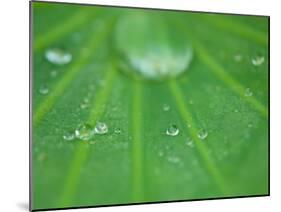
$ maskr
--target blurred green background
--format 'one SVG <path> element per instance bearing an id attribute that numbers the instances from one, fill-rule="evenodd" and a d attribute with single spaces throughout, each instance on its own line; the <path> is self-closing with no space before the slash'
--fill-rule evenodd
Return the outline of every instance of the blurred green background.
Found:
<path id="1" fill-rule="evenodd" d="M 268 91 L 268 17 L 245 16 L 199 13 L 89 6 L 69 4 L 32 2 L 33 22 L 33 86 L 32 183 L 33 209 L 88 206 L 213 198 L 259 195 L 268 195 Z M 192 54 L 184 71 L 175 77 L 165 76 L 155 80 L 148 79 L 137 72 L 136 67 L 129 63 L 128 58 L 131 54 L 139 55 L 148 51 L 153 55 L 162 55 L 160 46 L 164 46 L 174 62 L 179 56 L 179 52 L 186 47 Z M 94 127 L 98 121 L 107 124 L 108 132 L 103 135 L 95 135 L 86 142 L 70 137 L 79 124 L 88 124 Z M 173 76 L 179 63 L 163 67 Z M 175 137 L 167 135 L 167 128 L 174 125 L 178 133 Z M 134 25 L 134 16 L 142 17 L 147 21 Z M 157 70 L 161 70 L 161 63 L 166 62 L 165 58 L 152 65 Z M 155 46 L 160 48 L 160 52 L 150 50 Z"/>

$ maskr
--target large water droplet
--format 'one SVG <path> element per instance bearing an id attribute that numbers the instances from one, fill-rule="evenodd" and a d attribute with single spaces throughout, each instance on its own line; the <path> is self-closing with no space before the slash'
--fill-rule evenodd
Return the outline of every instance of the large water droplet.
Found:
<path id="1" fill-rule="evenodd" d="M 86 141 L 91 139 L 93 135 L 92 129 L 91 125 L 87 124 L 82 124 L 78 125 L 78 126 L 75 131 L 75 135 L 78 139 Z"/>
<path id="2" fill-rule="evenodd" d="M 177 136 L 179 134 L 179 130 L 177 126 L 175 124 L 171 124 L 173 125 L 170 125 L 166 131 L 166 135 L 173 136 Z"/>
<path id="3" fill-rule="evenodd" d="M 197 134 L 198 138 L 202 140 L 206 139 L 208 135 L 208 132 L 204 129 L 200 129 Z"/>
<path id="4" fill-rule="evenodd" d="M 259 65 L 263 64 L 264 60 L 264 57 L 262 56 L 257 56 L 253 58 L 252 59 L 251 61 L 254 66 L 261 66 Z"/>
<path id="5" fill-rule="evenodd" d="M 101 122 L 97 122 L 94 130 L 95 134 L 106 134 L 108 131 L 108 125 L 107 127 L 106 123 Z"/>
<path id="6" fill-rule="evenodd" d="M 72 55 L 69 53 L 61 49 L 57 48 L 51 48 L 53 49 L 49 49 L 45 52 L 45 56 L 48 61 L 56 65 L 63 65 L 69 63 L 72 59 Z"/>
<path id="7" fill-rule="evenodd" d="M 248 97 L 253 95 L 253 93 L 250 88 L 246 88 L 244 95 Z"/>
<path id="8" fill-rule="evenodd" d="M 41 85 L 39 89 L 39 93 L 43 95 L 45 95 L 49 93 L 49 89 L 47 85 Z"/>
<path id="9" fill-rule="evenodd" d="M 173 78 L 178 76 L 188 69 L 192 59 L 193 54 L 193 50 L 185 35 L 184 35 L 174 27 L 167 24 L 161 17 L 154 14 L 135 13 L 130 15 L 122 17 L 118 22 L 116 29 L 115 39 L 116 49 L 120 56 L 120 69 L 130 75 L 138 78 L 142 78 L 154 80 L 160 80 L 166 78 Z"/>

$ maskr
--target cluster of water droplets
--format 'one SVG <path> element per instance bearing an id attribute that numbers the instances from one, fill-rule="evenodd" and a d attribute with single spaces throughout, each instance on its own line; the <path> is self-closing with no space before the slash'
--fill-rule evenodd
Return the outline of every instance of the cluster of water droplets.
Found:
<path id="1" fill-rule="evenodd" d="M 260 55 L 256 55 L 250 58 L 250 63 L 255 66 L 261 66 L 265 61 L 265 57 L 259 54 Z M 246 56 L 241 55 L 243 54 L 238 53 L 234 55 L 233 58 L 235 62 L 239 62 L 238 63 L 243 61 L 245 57 Z"/>
<path id="2" fill-rule="evenodd" d="M 81 140 L 84 141 L 88 141 L 92 139 L 95 135 L 103 135 L 108 133 L 108 127 L 106 123 L 102 122 L 97 122 L 95 126 L 94 127 L 91 125 L 87 123 L 79 124 L 75 129 L 71 131 L 67 131 L 63 136 L 63 139 L 67 141 L 71 141 L 75 139 Z"/>

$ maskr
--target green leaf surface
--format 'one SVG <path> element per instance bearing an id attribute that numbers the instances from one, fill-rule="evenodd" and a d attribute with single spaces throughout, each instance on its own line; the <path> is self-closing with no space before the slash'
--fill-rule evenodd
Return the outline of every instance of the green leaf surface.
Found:
<path id="1" fill-rule="evenodd" d="M 184 200 L 259 195 L 268 194 L 268 71 L 268 17 L 261 17 L 135 9 L 130 9 L 51 3 L 33 3 L 33 54 L 32 127 L 32 180 L 33 209 L 106 205 L 162 201 Z M 192 61 L 185 72 L 177 77 L 157 81 L 134 78 L 134 69 L 130 66 L 124 71 L 118 63 L 123 56 L 116 50 L 116 46 L 124 52 L 145 51 L 141 46 L 147 43 L 153 46 L 153 39 L 168 46 L 173 44 L 180 48 L 180 40 L 186 38 L 193 51 Z M 108 125 L 108 132 L 103 135 L 96 135 L 88 141 L 82 141 L 78 139 L 67 141 L 62 137 L 68 132 L 74 132 L 79 124 L 87 123 L 94 127 L 98 121 Z M 138 37 L 132 30 L 123 30 L 124 36 L 117 28 L 121 20 L 134 15 L 146 17 L 157 17 L 151 23 L 161 23 L 152 30 L 146 24 L 138 25 L 138 34 L 143 32 L 146 36 L 139 38 L 141 43 L 137 43 Z M 62 48 L 73 56 L 69 64 L 55 65 L 46 60 L 46 51 L 53 48 Z M 179 128 L 179 134 L 175 136 L 167 136 L 166 129 L 173 124 Z M 207 137 L 202 140 L 198 134 L 202 130 L 207 131 Z M 42 85 L 47 86 L 48 90 L 47 94 L 39 93 Z M 252 61 L 259 57 L 265 60 L 256 66 Z M 85 98 L 87 99 L 86 107 L 82 107 Z M 169 107 L 166 112 L 163 108 L 164 104 Z M 135 49 L 127 51 L 132 45 Z M 168 33 L 169 39 L 164 38 Z"/>

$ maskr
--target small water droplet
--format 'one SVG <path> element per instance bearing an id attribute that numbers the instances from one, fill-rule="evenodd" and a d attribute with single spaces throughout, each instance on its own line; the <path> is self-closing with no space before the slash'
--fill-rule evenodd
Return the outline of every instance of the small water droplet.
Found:
<path id="1" fill-rule="evenodd" d="M 253 95 L 253 93 L 250 88 L 246 88 L 245 93 L 244 95 L 248 97 Z"/>
<path id="2" fill-rule="evenodd" d="M 179 134 L 179 130 L 177 126 L 175 124 L 171 124 L 173 125 L 170 125 L 166 131 L 166 135 L 173 136 L 177 136 Z"/>
<path id="3" fill-rule="evenodd" d="M 261 66 L 259 65 L 263 64 L 264 60 L 264 57 L 262 56 L 257 56 L 253 58 L 252 59 L 251 61 L 254 66 Z"/>
<path id="4" fill-rule="evenodd" d="M 243 58 L 241 54 L 237 54 L 235 55 L 234 56 L 234 60 L 237 62 L 241 62 Z"/>
<path id="5" fill-rule="evenodd" d="M 88 106 L 88 104 L 84 102 L 83 101 L 80 105 L 80 108 L 83 109 L 87 108 Z"/>
<path id="6" fill-rule="evenodd" d="M 89 98 L 85 97 L 83 100 L 84 103 L 89 103 Z"/>
<path id="7" fill-rule="evenodd" d="M 72 55 L 69 53 L 61 49 L 57 48 L 51 48 L 53 49 L 49 49 L 45 52 L 45 56 L 48 61 L 53 64 L 58 65 L 63 65 L 68 63 L 71 62 L 72 58 Z"/>
<path id="8" fill-rule="evenodd" d="M 43 95 L 45 95 L 49 93 L 49 87 L 48 89 L 47 85 L 41 85 L 39 89 L 39 93 Z"/>
<path id="9" fill-rule="evenodd" d="M 166 159 L 170 162 L 172 163 L 176 163 L 175 164 L 180 162 L 180 158 L 175 156 L 170 156 Z"/>
<path id="10" fill-rule="evenodd" d="M 55 70 L 53 70 L 50 72 L 50 76 L 53 78 L 55 78 L 58 74 L 59 73 Z"/>
<path id="11" fill-rule="evenodd" d="M 164 152 L 162 151 L 161 151 L 157 154 L 161 157 L 164 156 Z"/>
<path id="12" fill-rule="evenodd" d="M 167 104 L 163 104 L 163 111 L 167 112 L 168 111 L 170 110 L 170 106 Z"/>
<path id="13" fill-rule="evenodd" d="M 185 144 L 190 147 L 192 147 L 190 148 L 194 147 L 194 142 L 191 138 L 187 138 L 186 143 Z"/>
<path id="14" fill-rule="evenodd" d="M 197 134 L 198 138 L 202 140 L 206 139 L 208 135 L 208 132 L 204 129 L 200 129 Z"/>
<path id="15" fill-rule="evenodd" d="M 194 104 L 193 100 L 189 100 L 189 104 L 193 105 Z"/>
<path id="16" fill-rule="evenodd" d="M 237 113 L 240 111 L 237 109 L 235 109 L 234 112 Z"/>
<path id="17" fill-rule="evenodd" d="M 93 134 L 91 125 L 87 124 L 82 124 L 78 125 L 78 126 L 75 131 L 75 135 L 78 139 L 86 141 L 92 138 Z"/>
<path id="18" fill-rule="evenodd" d="M 120 134 L 121 133 L 121 129 L 119 128 L 115 128 L 114 131 L 115 134 Z"/>
<path id="19" fill-rule="evenodd" d="M 191 128 L 191 124 L 186 125 L 189 127 L 187 128 Z"/>
<path id="20" fill-rule="evenodd" d="M 248 125 L 249 128 L 252 128 L 253 126 L 252 122 L 251 124 L 250 122 Z"/>
<path id="21" fill-rule="evenodd" d="M 97 122 L 97 123 L 94 130 L 95 134 L 106 134 L 108 131 L 108 125 L 107 127 L 106 123 L 101 122 Z"/>
<path id="22" fill-rule="evenodd" d="M 75 138 L 75 134 L 73 132 L 69 131 L 67 132 L 63 135 L 63 139 L 67 141 L 70 141 L 74 139 Z"/>

